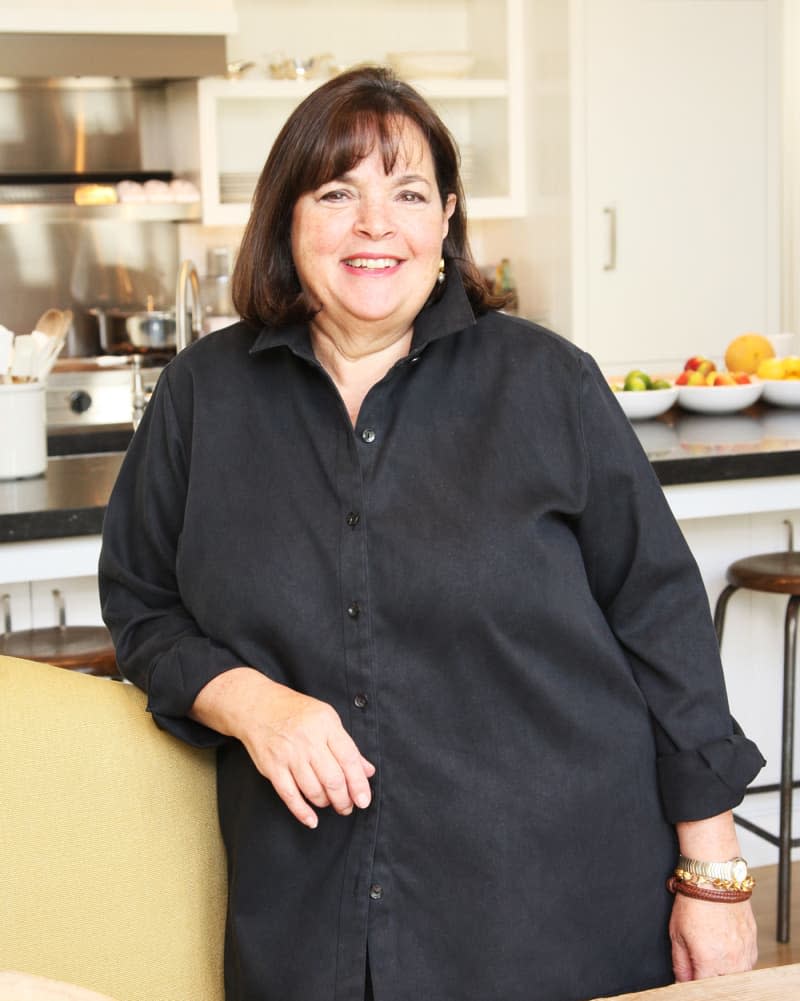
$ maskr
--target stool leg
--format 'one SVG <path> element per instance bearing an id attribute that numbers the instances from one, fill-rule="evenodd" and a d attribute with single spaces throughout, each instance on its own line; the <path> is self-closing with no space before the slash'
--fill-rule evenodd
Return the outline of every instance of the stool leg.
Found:
<path id="1" fill-rule="evenodd" d="M 58 623 L 58 627 L 63 630 L 66 626 L 66 617 L 65 604 L 62 592 L 58 589 L 52 589 L 52 595 L 54 602 Z"/>
<path id="2" fill-rule="evenodd" d="M 790 931 L 792 814 L 796 657 L 797 621 L 800 604 L 800 596 L 791 596 L 786 609 L 784 640 L 784 667 L 780 809 L 778 897 L 777 940 L 783 943 L 789 942 Z"/>
<path id="3" fill-rule="evenodd" d="M 732 596 L 739 588 L 729 584 L 720 594 L 715 607 L 714 616 L 714 627 L 716 632 L 718 643 L 721 647 L 725 615 L 728 602 Z"/>

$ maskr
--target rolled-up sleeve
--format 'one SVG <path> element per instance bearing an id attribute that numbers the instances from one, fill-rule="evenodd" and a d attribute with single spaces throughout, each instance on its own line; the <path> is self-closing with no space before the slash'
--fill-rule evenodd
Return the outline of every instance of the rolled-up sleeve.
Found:
<path id="1" fill-rule="evenodd" d="M 215 676 L 241 663 L 234 652 L 202 632 L 182 601 L 176 569 L 189 479 L 191 435 L 191 416 L 185 412 L 181 421 L 174 406 L 169 367 L 163 373 L 125 457 L 105 514 L 99 569 L 99 587 L 103 617 L 115 641 L 118 664 L 124 676 L 148 694 L 148 708 L 158 725 L 196 746 L 214 746 L 226 738 L 186 717 L 198 693 Z"/>
<path id="2" fill-rule="evenodd" d="M 584 502 L 577 528 L 592 589 L 627 657 L 651 715 L 657 745 L 660 788 L 666 818 L 672 823 L 710 817 L 736 806 L 765 761 L 754 743 L 746 738 L 730 714 L 720 658 L 706 593 L 696 563 L 671 512 L 653 470 L 623 412 L 593 361 L 583 357 L 581 421 L 587 471 Z"/>

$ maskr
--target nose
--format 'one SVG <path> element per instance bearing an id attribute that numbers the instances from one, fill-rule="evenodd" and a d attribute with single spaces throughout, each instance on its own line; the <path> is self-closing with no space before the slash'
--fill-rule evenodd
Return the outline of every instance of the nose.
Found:
<path id="1" fill-rule="evenodd" d="M 358 204 L 358 211 L 355 222 L 356 233 L 374 240 L 384 239 L 394 233 L 394 224 L 391 217 L 390 209 L 382 199 L 366 197 L 361 199 Z"/>

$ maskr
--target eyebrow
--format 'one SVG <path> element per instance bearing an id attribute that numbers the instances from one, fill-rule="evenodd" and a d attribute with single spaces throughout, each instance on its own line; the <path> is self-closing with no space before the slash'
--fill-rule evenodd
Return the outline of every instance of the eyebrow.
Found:
<path id="1" fill-rule="evenodd" d="M 401 186 L 405 184 L 417 182 L 426 184 L 426 185 L 431 186 L 429 179 L 422 175 L 416 174 L 406 174 L 397 178 L 396 181 L 397 185 Z"/>
<path id="2" fill-rule="evenodd" d="M 423 175 L 414 173 L 410 173 L 394 178 L 394 184 L 399 187 L 411 183 L 423 183 L 431 187 L 431 181 Z M 348 171 L 339 177 L 331 179 L 328 183 L 355 183 L 353 172 Z"/>

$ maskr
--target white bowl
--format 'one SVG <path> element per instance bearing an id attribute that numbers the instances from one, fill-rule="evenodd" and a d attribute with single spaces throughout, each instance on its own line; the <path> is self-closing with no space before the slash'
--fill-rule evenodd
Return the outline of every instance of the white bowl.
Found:
<path id="1" fill-rule="evenodd" d="M 653 418 L 666 412 L 675 402 L 678 397 L 678 387 L 671 387 L 666 389 L 658 389 L 635 391 L 620 390 L 613 393 L 623 410 L 630 420 L 637 420 Z"/>
<path id="2" fill-rule="evenodd" d="M 387 61 L 399 76 L 407 79 L 420 78 L 450 78 L 467 76 L 472 69 L 475 61 L 474 55 L 467 51 L 410 51 L 408 52 L 387 53 Z"/>
<path id="3" fill-rule="evenodd" d="M 745 409 L 757 401 L 762 393 L 763 385 L 760 381 L 747 384 L 739 384 L 731 386 L 678 386 L 678 404 L 684 409 L 700 413 L 714 413 L 719 414 L 732 413 Z"/>
<path id="4" fill-rule="evenodd" d="M 763 380 L 763 399 L 767 402 L 775 405 L 787 407 L 800 407 L 800 380 L 791 379 L 787 380 Z"/>

